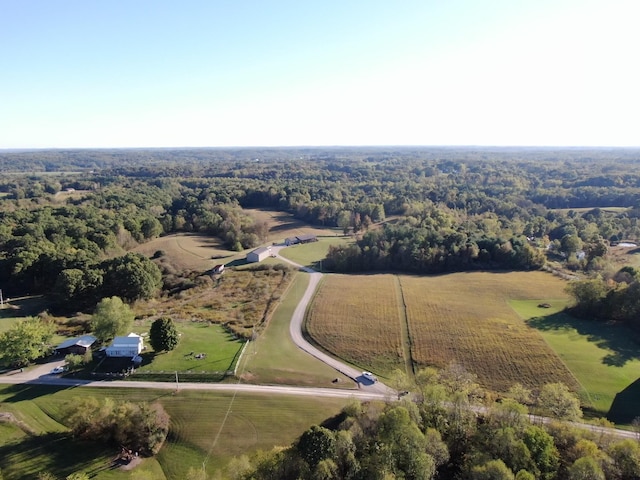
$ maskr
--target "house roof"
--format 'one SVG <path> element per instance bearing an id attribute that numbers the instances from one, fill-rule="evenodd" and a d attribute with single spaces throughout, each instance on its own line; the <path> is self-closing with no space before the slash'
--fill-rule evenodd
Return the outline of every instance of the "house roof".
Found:
<path id="1" fill-rule="evenodd" d="M 260 247 L 249 253 L 251 253 L 259 255 L 262 253 L 264 253 L 270 251 L 270 248 L 268 247 Z"/>
<path id="2" fill-rule="evenodd" d="M 313 234 L 306 234 L 302 235 L 296 236 L 297 239 L 302 242 L 310 240 L 313 240 L 317 238 L 317 236 Z"/>
<path id="3" fill-rule="evenodd" d="M 67 348 L 73 346 L 79 346 L 87 348 L 91 346 L 97 339 L 91 335 L 84 335 L 84 336 L 68 339 L 66 340 L 56 347 L 56 349 L 62 349 Z"/>
<path id="4" fill-rule="evenodd" d="M 112 347 L 119 346 L 119 347 L 124 346 L 137 346 L 142 340 L 140 336 L 132 333 L 127 336 L 119 336 L 114 338 L 110 346 Z"/>

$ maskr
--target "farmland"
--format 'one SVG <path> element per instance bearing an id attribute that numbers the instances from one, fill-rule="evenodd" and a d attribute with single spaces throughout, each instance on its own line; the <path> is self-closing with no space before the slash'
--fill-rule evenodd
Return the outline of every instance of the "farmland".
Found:
<path id="1" fill-rule="evenodd" d="M 307 332 L 313 341 L 331 353 L 355 365 L 381 375 L 403 366 L 402 349 L 402 342 L 398 309 L 400 304 L 395 286 L 395 277 L 391 275 L 362 275 L 358 276 L 338 275 L 330 275 L 325 277 L 315 298 L 307 322 Z"/>
<path id="2" fill-rule="evenodd" d="M 228 250 L 218 238 L 205 235 L 191 234 L 175 234 L 158 238 L 138 246 L 133 251 L 138 252 L 150 257 L 157 251 L 163 251 L 170 260 L 174 268 L 179 271 L 190 270 L 201 272 L 212 269 L 214 265 L 230 261 L 234 258 L 244 257 L 244 255 Z"/>
<path id="3" fill-rule="evenodd" d="M 588 413 L 609 418 L 617 423 L 629 423 L 638 413 L 638 395 L 640 371 L 640 356 L 637 345 L 634 341 L 635 335 L 624 326 L 591 321 L 578 320 L 564 313 L 557 308 L 551 310 L 543 317 L 531 302 L 523 301 L 513 302 L 512 306 L 529 325 L 538 330 L 545 340 L 559 355 L 583 386 L 583 403 L 589 408 Z"/>
<path id="4" fill-rule="evenodd" d="M 145 471 L 153 473 L 150 478 L 186 479 L 189 468 L 200 469 L 204 464 L 209 474 L 224 467 L 231 457 L 251 454 L 259 449 L 269 449 L 275 445 L 286 445 L 311 425 L 334 415 L 345 405 L 345 400 L 304 398 L 262 395 L 181 391 L 176 396 L 163 391 L 128 389 L 83 389 L 82 395 L 136 401 L 160 401 L 171 417 L 170 436 L 158 457 L 147 459 L 132 473 L 109 467 L 116 450 L 102 450 L 96 445 L 77 445 L 63 434 L 65 430 L 56 420 L 60 420 L 65 406 L 79 392 L 74 389 L 34 386 L 2 386 L 0 390 L 0 400 L 16 417 L 24 420 L 26 428 L 39 435 L 34 442 L 19 428 L 13 424 L 0 424 L 0 456 L 5 478 L 35 478 L 38 472 L 47 470 L 62 477 L 74 471 L 84 470 L 96 475 L 91 478 L 106 480 L 131 479 Z M 218 432 L 221 440 L 216 442 Z M 229 415 L 230 405 L 233 409 Z"/>
<path id="5" fill-rule="evenodd" d="M 286 238 L 300 235 L 311 234 L 318 236 L 335 236 L 338 230 L 334 228 L 325 228 L 313 225 L 295 218 L 289 213 L 266 209 L 244 209 L 244 212 L 249 214 L 258 222 L 266 222 L 269 227 L 268 236 L 266 240 L 270 243 L 275 242 L 281 242 Z"/>
<path id="6" fill-rule="evenodd" d="M 483 386 L 496 391 L 504 391 L 517 381 L 533 388 L 548 382 L 563 381 L 576 390 L 580 387 L 561 360 L 536 331 L 525 324 L 507 303 L 511 299 L 542 299 L 546 302 L 566 302 L 563 281 L 542 272 L 493 273 L 475 272 L 470 273 L 423 277 L 387 274 L 364 276 L 328 276 L 321 286 L 308 319 L 308 332 L 312 339 L 334 354 L 354 364 L 369 367 L 380 375 L 405 366 L 402 323 L 405 311 L 410 341 L 411 360 L 416 368 L 428 366 L 444 367 L 451 362 L 457 362 L 476 375 Z"/>
<path id="7" fill-rule="evenodd" d="M 332 387 L 354 386 L 353 382 L 346 377 L 300 349 L 293 342 L 289 334 L 290 321 L 294 311 L 308 284 L 308 275 L 297 273 L 286 294 L 271 318 L 264 332 L 255 340 L 248 345 L 238 369 L 238 374 L 245 383 L 278 384 Z M 338 382 L 332 382 L 337 378 Z"/>

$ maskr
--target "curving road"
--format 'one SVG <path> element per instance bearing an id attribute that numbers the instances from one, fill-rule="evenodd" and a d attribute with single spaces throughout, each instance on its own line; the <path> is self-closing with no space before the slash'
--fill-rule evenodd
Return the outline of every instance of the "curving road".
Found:
<path id="1" fill-rule="evenodd" d="M 378 381 L 373 382 L 363 377 L 362 372 L 325 353 L 312 345 L 305 339 L 302 333 L 302 327 L 306 311 L 311 301 L 319 283 L 322 277 L 322 274 L 314 270 L 296 263 L 279 255 L 279 251 L 286 247 L 280 246 L 272 246 L 272 254 L 275 254 L 277 258 L 294 266 L 305 272 L 309 273 L 309 284 L 302 298 L 298 304 L 293 314 L 290 325 L 290 334 L 293 341 L 297 346 L 314 357 L 355 381 L 361 390 L 369 392 L 374 392 L 386 396 L 396 396 L 397 392 Z"/>
<path id="2" fill-rule="evenodd" d="M 310 282 L 292 317 L 290 325 L 290 334 L 294 343 L 303 350 L 356 382 L 359 390 L 343 390 L 331 388 L 316 388 L 281 386 L 252 385 L 237 383 L 227 384 L 180 383 L 125 381 L 98 381 L 70 379 L 49 373 L 53 368 L 65 364 L 64 359 L 57 360 L 41 365 L 36 365 L 24 371 L 17 371 L 10 374 L 0 375 L 0 384 L 38 384 L 77 387 L 87 386 L 96 387 L 139 388 L 168 389 L 173 390 L 177 388 L 184 389 L 228 391 L 239 391 L 255 393 L 266 393 L 346 398 L 373 399 L 388 399 L 397 397 L 396 391 L 379 382 L 373 382 L 363 377 L 362 372 L 326 354 L 306 341 L 302 334 L 302 326 L 305 314 L 323 274 L 279 256 L 279 251 L 285 246 L 272 246 L 272 252 L 280 259 L 310 274 Z"/>
<path id="3" fill-rule="evenodd" d="M 237 383 L 223 384 L 193 383 L 176 383 L 139 381 L 94 381 L 65 378 L 50 373 L 53 368 L 65 364 L 64 359 L 57 360 L 0 376 L 0 384 L 26 384 L 49 385 L 67 387 L 130 388 L 143 388 L 176 391 L 182 389 L 228 392 L 242 392 L 260 394 L 283 394 L 288 395 L 369 400 L 392 400 L 397 398 L 397 392 L 380 382 L 371 382 L 362 376 L 362 372 L 326 354 L 306 341 L 302 334 L 302 326 L 305 314 L 322 277 L 320 273 L 291 261 L 279 255 L 282 246 L 272 246 L 272 253 L 282 260 L 310 274 L 309 285 L 293 314 L 290 325 L 290 334 L 295 344 L 303 350 L 358 383 L 359 390 L 342 390 L 338 389 L 259 385 Z M 638 433 L 630 431 L 602 427 L 581 423 L 570 422 L 572 426 L 624 438 L 639 439 Z M 530 420 L 535 423 L 549 423 L 551 419 L 544 417 L 529 415 Z M 478 408 L 484 411 L 484 406 Z"/>

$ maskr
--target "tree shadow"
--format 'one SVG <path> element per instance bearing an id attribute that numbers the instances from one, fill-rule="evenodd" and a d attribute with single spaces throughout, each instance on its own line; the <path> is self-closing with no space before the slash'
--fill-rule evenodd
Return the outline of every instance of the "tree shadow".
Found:
<path id="1" fill-rule="evenodd" d="M 47 472 L 52 473 L 59 479 L 76 472 L 84 472 L 93 477 L 102 471 L 108 470 L 118 467 L 109 459 L 109 450 L 103 445 L 91 442 L 80 442 L 74 439 L 71 434 L 66 432 L 27 436 L 18 441 L 0 446 L 0 456 L 6 463 L 3 467 L 3 471 L 10 475 L 6 478 L 37 478 L 38 473 Z"/>
<path id="2" fill-rule="evenodd" d="M 237 267 L 247 265 L 248 263 L 246 260 L 246 258 L 241 258 L 243 259 L 236 259 L 232 261 L 225 264 L 225 265 L 227 268 L 232 267 Z"/>
<path id="3" fill-rule="evenodd" d="M 535 317 L 526 321 L 529 326 L 541 331 L 560 331 L 573 329 L 599 347 L 611 351 L 601 360 L 605 365 L 622 367 L 630 360 L 640 359 L 640 345 L 638 341 L 638 335 L 627 327 L 609 322 L 603 322 L 592 320 L 577 319 L 564 312 L 560 312 L 547 316 Z"/>
<path id="4" fill-rule="evenodd" d="M 24 401 L 30 401 L 40 397 L 50 395 L 65 390 L 76 388 L 76 386 L 60 385 L 46 385 L 38 384 L 25 383 L 21 384 L 13 385 L 3 390 L 5 393 L 10 394 L 2 401 L 6 403 L 14 403 Z"/>
<path id="5" fill-rule="evenodd" d="M 640 399 L 640 379 L 638 379 L 616 395 L 607 414 L 607 419 L 617 424 L 630 424 L 636 417 L 640 416 L 640 402 L 637 400 Z"/>

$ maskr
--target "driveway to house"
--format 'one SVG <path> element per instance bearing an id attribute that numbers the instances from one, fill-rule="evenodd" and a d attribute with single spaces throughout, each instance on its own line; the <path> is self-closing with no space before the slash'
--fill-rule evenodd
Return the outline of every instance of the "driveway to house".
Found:
<path id="1" fill-rule="evenodd" d="M 332 357 L 310 344 L 302 335 L 302 326 L 307 309 L 322 277 L 321 273 L 293 262 L 279 255 L 279 251 L 285 246 L 272 246 L 272 253 L 283 261 L 292 265 L 309 274 L 310 279 L 308 287 L 293 314 L 290 325 L 290 334 L 294 343 L 304 351 L 356 382 L 359 390 L 348 390 L 313 388 L 253 385 L 241 384 L 222 384 L 180 383 L 177 388 L 190 389 L 232 391 L 285 393 L 295 395 L 314 395 L 318 396 L 369 399 L 386 399 L 396 397 L 397 392 L 378 381 L 373 381 L 363 376 L 363 372 Z M 118 381 L 88 381 L 65 378 L 58 374 L 51 374 L 53 368 L 64 365 L 64 358 L 31 367 L 24 371 L 15 371 L 8 374 L 0 375 L 0 383 L 11 384 L 29 383 L 68 386 L 80 386 L 175 389 L 176 385 L 172 383 L 158 382 Z"/>
<path id="2" fill-rule="evenodd" d="M 302 327 L 306 311 L 312 300 L 323 274 L 309 268 L 298 264 L 281 256 L 278 252 L 286 246 L 272 246 L 272 254 L 283 261 L 292 265 L 309 274 L 310 279 L 309 284 L 302 298 L 298 304 L 293 314 L 290 325 L 290 334 L 293 341 L 298 347 L 339 372 L 354 380 L 362 391 L 373 392 L 386 396 L 396 396 L 397 392 L 382 383 L 378 381 L 374 382 L 362 375 L 363 372 L 353 367 L 348 365 L 316 348 L 305 339 L 302 333 Z"/>

